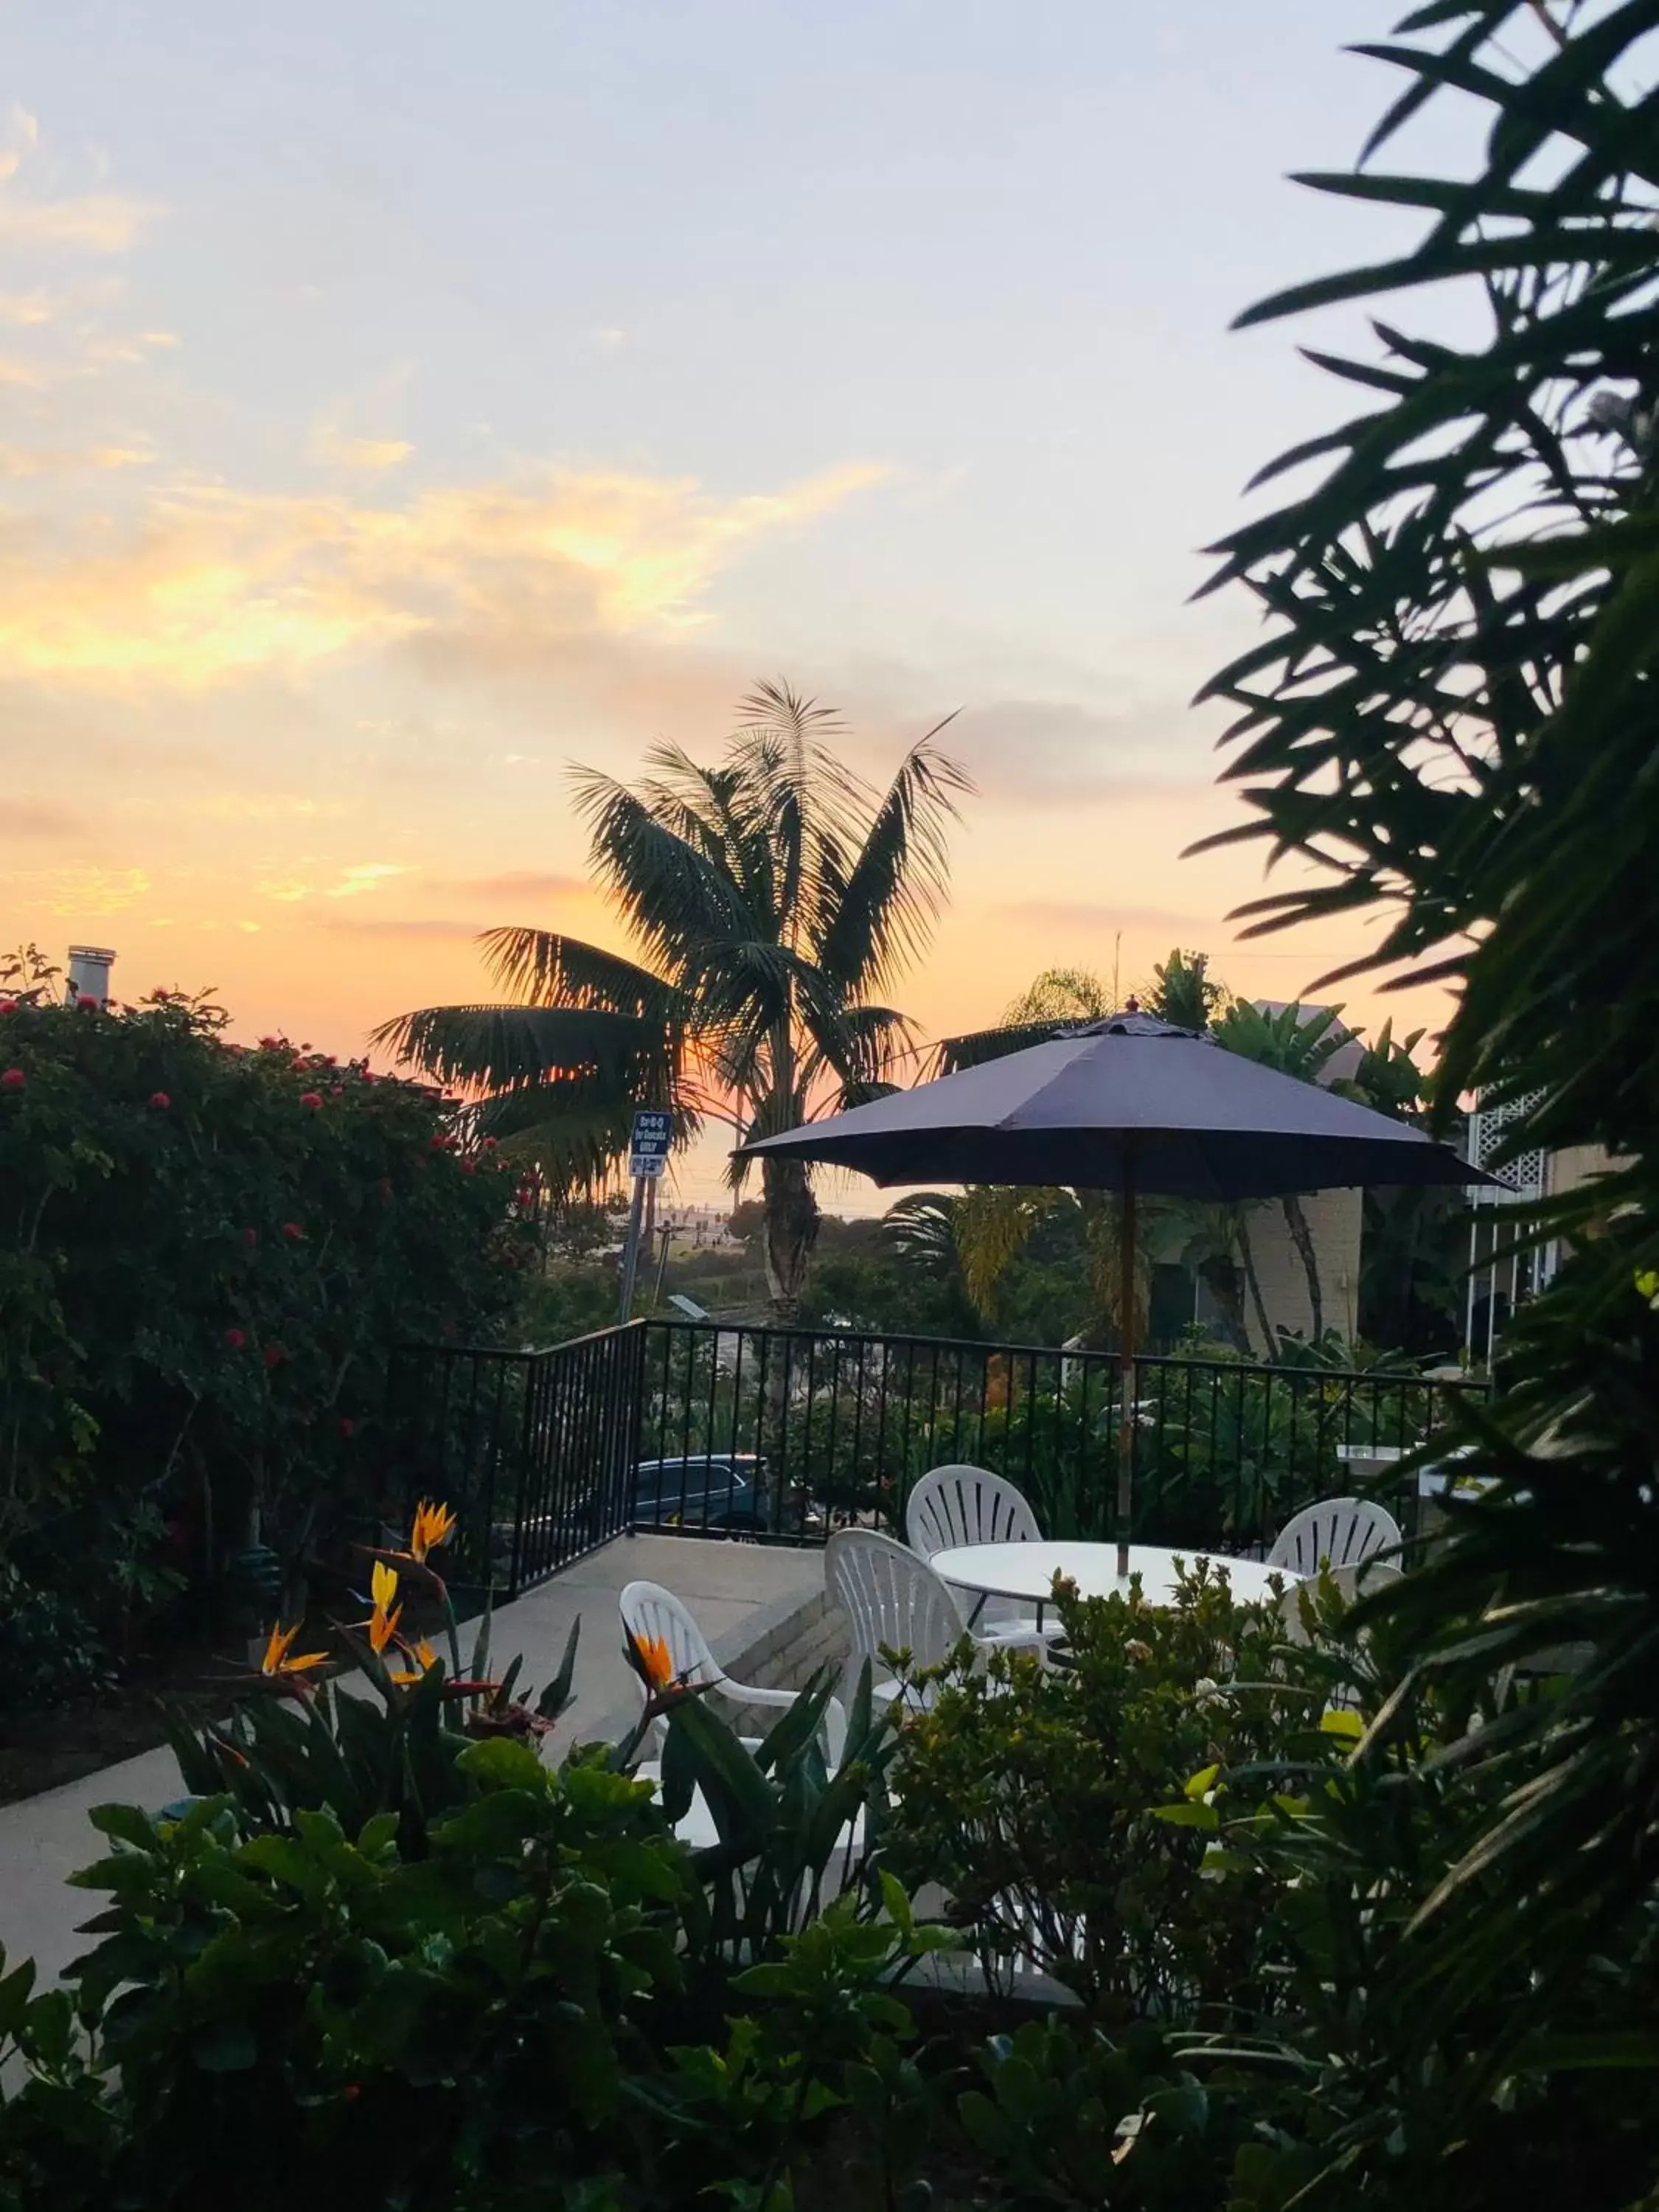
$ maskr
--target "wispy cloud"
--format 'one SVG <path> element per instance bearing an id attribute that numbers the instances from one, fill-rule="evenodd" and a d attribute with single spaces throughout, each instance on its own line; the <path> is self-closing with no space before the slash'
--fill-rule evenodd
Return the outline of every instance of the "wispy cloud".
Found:
<path id="1" fill-rule="evenodd" d="M 367 506 L 341 494 L 284 497 L 190 483 L 150 493 L 135 516 L 17 517 L 0 539 L 0 649 L 20 671 L 64 677 L 137 678 L 192 688 L 259 667 L 297 669 L 353 647 L 419 639 L 429 652 L 497 654 L 544 648 L 548 638 L 694 633 L 709 619 L 702 602 L 718 574 L 748 546 L 824 515 L 888 473 L 877 465 L 851 464 L 772 493 L 721 499 L 691 480 L 543 468 L 514 478 L 422 491 L 399 505 Z"/>
<path id="2" fill-rule="evenodd" d="M 24 248 L 82 251 L 107 256 L 129 251 L 142 229 L 161 212 L 155 205 L 112 192 L 98 192 L 46 200 L 28 200 L 0 190 L 0 241 Z"/>
<path id="3" fill-rule="evenodd" d="M 26 908 L 43 907 L 56 915 L 95 916 L 113 914 L 131 907 L 149 893 L 152 886 L 148 874 L 140 868 L 107 869 L 93 866 L 79 866 L 36 872 L 18 872 L 11 882 L 24 893 L 21 902 Z"/>
<path id="4" fill-rule="evenodd" d="M 298 794 L 252 792 L 220 791 L 200 794 L 185 802 L 191 813 L 214 819 L 260 821 L 317 817 L 344 812 L 344 805 Z"/>
<path id="5" fill-rule="evenodd" d="M 398 466 L 411 457 L 415 449 L 410 442 L 398 440 L 343 436 L 331 431 L 322 431 L 313 440 L 313 456 L 323 464 L 369 473 L 383 471 Z"/>
<path id="6" fill-rule="evenodd" d="M 418 872 L 412 864 L 371 862 L 350 865 L 339 872 L 332 883 L 320 882 L 313 875 L 289 875 L 267 878 L 256 886 L 258 896 L 280 903 L 297 903 L 316 896 L 338 900 L 358 897 L 378 890 L 393 880 Z"/>
<path id="7" fill-rule="evenodd" d="M 0 807 L 0 838 L 23 840 L 58 840 L 85 832 L 85 818 L 70 805 L 52 800 L 14 796 Z"/>
<path id="8" fill-rule="evenodd" d="M 333 933 L 369 938 L 470 941 L 479 936 L 489 925 L 478 921 L 465 922 L 435 919 L 405 919 L 348 917 L 330 915 L 323 919 L 322 927 Z"/>
<path id="9" fill-rule="evenodd" d="M 155 459 L 154 449 L 147 445 L 112 443 L 83 447 L 33 447 L 0 443 L 0 478 L 14 479 L 72 474 L 85 471 L 103 471 L 149 465 Z"/>
<path id="10" fill-rule="evenodd" d="M 358 896 L 378 890 L 392 879 L 415 872 L 411 865 L 380 862 L 370 862 L 346 867 L 338 883 L 327 890 L 324 896 L 337 899 Z"/>
<path id="11" fill-rule="evenodd" d="M 526 870 L 512 871 L 471 879 L 449 879 L 435 884 L 433 889 L 462 897 L 484 901 L 582 897 L 594 896 L 592 886 L 581 877 Z"/>
<path id="12" fill-rule="evenodd" d="M 1170 736 L 1186 717 L 1180 702 L 1135 702 L 1105 710 L 1072 700 L 1012 697 L 969 708 L 951 725 L 946 743 L 970 769 L 982 789 L 1040 807 L 1103 802 L 1127 805 L 1170 799 L 1188 801 L 1212 781 L 1206 774 L 1173 775 L 1152 763 L 1169 750 Z"/>
<path id="13" fill-rule="evenodd" d="M 22 327 L 38 327 L 52 323 L 61 311 L 62 302 L 58 296 L 38 288 L 21 293 L 0 293 L 0 322 Z"/>

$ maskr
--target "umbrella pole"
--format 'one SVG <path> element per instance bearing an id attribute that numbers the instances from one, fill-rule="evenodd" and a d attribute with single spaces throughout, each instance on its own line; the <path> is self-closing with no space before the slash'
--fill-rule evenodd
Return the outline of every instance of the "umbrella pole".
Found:
<path id="1" fill-rule="evenodd" d="M 1129 1531 L 1133 1492 L 1133 1411 L 1135 1400 L 1136 1271 L 1136 1200 L 1131 1147 L 1126 1139 L 1120 1232 L 1121 1283 L 1119 1325 L 1121 1403 L 1118 1443 L 1118 1474 L 1115 1516 L 1117 1543 L 1116 1577 L 1121 1583 L 1129 1572 Z"/>

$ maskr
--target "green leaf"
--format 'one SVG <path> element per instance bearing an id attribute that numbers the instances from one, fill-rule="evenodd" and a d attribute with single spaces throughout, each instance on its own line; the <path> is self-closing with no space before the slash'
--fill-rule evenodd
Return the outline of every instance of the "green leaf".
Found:
<path id="1" fill-rule="evenodd" d="M 542 1692 L 537 1704 L 537 1712 L 543 1718 L 556 1718 L 566 1710 L 571 1700 L 581 1619 L 580 1613 L 573 1621 L 558 1669 Z"/>
<path id="2" fill-rule="evenodd" d="M 1152 1808 L 1152 1817 L 1169 1826 L 1190 1827 L 1207 1831 L 1217 1831 L 1220 1826 L 1220 1814 L 1216 1807 L 1200 1802 L 1185 1802 Z"/>
<path id="3" fill-rule="evenodd" d="M 549 1786 L 549 1774 L 535 1748 L 513 1737 L 496 1736 L 471 1745 L 457 1758 L 458 1767 L 485 1790 L 512 1790 L 544 1796 Z"/>
<path id="4" fill-rule="evenodd" d="M 92 1825 L 105 1834 L 143 1852 L 155 1850 L 157 1838 L 149 1816 L 137 1808 L 130 1804 L 111 1803 L 91 1808 L 88 1816 Z"/>

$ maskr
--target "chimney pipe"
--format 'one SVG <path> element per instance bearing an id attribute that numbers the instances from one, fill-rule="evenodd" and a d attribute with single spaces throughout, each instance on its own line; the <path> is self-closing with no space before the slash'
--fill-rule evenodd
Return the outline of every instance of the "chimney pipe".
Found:
<path id="1" fill-rule="evenodd" d="M 93 997 L 100 1006 L 107 1003 L 109 994 L 109 973 L 116 956 L 114 951 L 84 945 L 71 945 L 69 949 L 69 976 L 67 994 L 70 1004 L 82 996 Z"/>

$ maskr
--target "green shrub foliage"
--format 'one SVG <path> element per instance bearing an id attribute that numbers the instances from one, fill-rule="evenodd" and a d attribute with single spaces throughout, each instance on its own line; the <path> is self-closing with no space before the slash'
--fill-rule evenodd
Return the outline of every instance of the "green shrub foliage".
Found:
<path id="1" fill-rule="evenodd" d="M 528 1231 L 516 1220 L 516 1179 L 494 1151 L 468 1149 L 441 1093 L 270 1037 L 251 1050 L 227 1042 L 221 1011 L 165 993 L 127 1011 L 57 1004 L 48 985 L 0 996 L 0 1561 L 47 1606 L 69 1607 L 85 1628 L 117 1640 L 166 1592 L 147 1576 L 204 1577 L 256 1540 L 278 1552 L 292 1606 L 307 1572 L 380 1510 L 388 1356 L 401 1341 L 491 1336 L 515 1309 Z"/>

